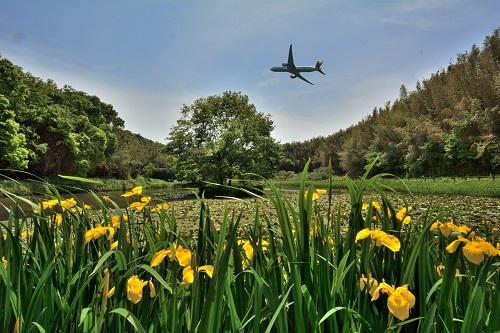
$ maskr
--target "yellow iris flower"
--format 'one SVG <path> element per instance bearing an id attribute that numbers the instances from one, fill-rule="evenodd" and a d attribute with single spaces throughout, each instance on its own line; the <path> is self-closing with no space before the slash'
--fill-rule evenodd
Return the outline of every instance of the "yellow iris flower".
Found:
<path id="1" fill-rule="evenodd" d="M 183 277 L 182 282 L 184 284 L 192 284 L 194 281 L 194 271 L 191 266 L 187 266 L 183 269 L 182 273 Z"/>
<path id="2" fill-rule="evenodd" d="M 142 280 L 136 275 L 134 275 L 128 279 L 127 284 L 127 299 L 133 303 L 136 304 L 141 301 L 143 293 L 143 288 L 149 283 L 147 282 Z"/>
<path id="3" fill-rule="evenodd" d="M 396 217 L 399 221 L 405 224 L 409 224 L 411 222 L 411 218 L 408 214 L 412 211 L 412 207 L 410 206 L 406 207 L 404 207 L 397 212 Z"/>
<path id="4" fill-rule="evenodd" d="M 141 211 L 143 210 L 145 206 L 149 204 L 151 200 L 151 197 L 142 197 L 139 202 L 134 202 L 129 205 L 129 208 L 131 208 L 135 209 L 140 212 Z"/>
<path id="5" fill-rule="evenodd" d="M 192 284 L 194 281 L 194 277 L 195 271 L 201 272 L 205 272 L 211 279 L 213 277 L 214 267 L 211 265 L 205 265 L 197 268 L 194 268 L 190 266 L 186 266 L 183 270 L 182 273 L 183 277 L 182 282 L 184 284 Z"/>
<path id="6" fill-rule="evenodd" d="M 486 256 L 495 256 L 500 255 L 500 250 L 497 249 L 490 243 L 478 238 L 472 241 L 462 237 L 458 237 L 458 239 L 449 244 L 446 249 L 450 254 L 456 251 L 461 243 L 465 244 L 463 248 L 463 253 L 467 260 L 472 263 L 476 265 L 480 265 L 484 260 Z"/>
<path id="7" fill-rule="evenodd" d="M 110 227 L 104 227 L 99 225 L 96 227 L 86 231 L 84 235 L 85 242 L 87 243 L 91 241 L 92 240 L 97 239 L 108 234 L 107 240 L 111 240 L 113 237 L 115 232 L 114 228 Z"/>
<path id="8" fill-rule="evenodd" d="M 377 288 L 378 286 L 378 281 L 369 274 L 368 273 L 368 277 L 365 277 L 364 274 L 360 277 L 359 282 L 359 286 L 361 291 L 363 291 L 367 285 L 370 287 L 369 294 L 373 296 L 373 294 Z"/>
<path id="9" fill-rule="evenodd" d="M 164 203 L 159 204 L 155 206 L 155 207 L 150 210 L 153 212 L 158 212 L 169 209 L 169 207 L 170 207 L 168 203 L 164 202 Z"/>
<path id="10" fill-rule="evenodd" d="M 143 187 L 141 186 L 136 186 L 138 187 L 134 187 L 132 190 L 121 195 L 123 197 L 129 197 L 135 195 L 141 195 L 143 190 Z"/>
<path id="11" fill-rule="evenodd" d="M 236 245 L 242 246 L 243 249 L 248 260 L 252 261 L 254 257 L 254 250 L 252 245 L 250 241 L 248 240 L 238 240 Z M 260 245 L 263 251 L 266 251 L 268 248 L 269 242 L 265 240 L 262 240 Z"/>
<path id="12" fill-rule="evenodd" d="M 175 255 L 179 263 L 179 265 L 184 266 L 189 266 L 191 263 L 191 251 L 188 249 L 186 249 L 179 245 L 176 249 L 175 251 Z"/>
<path id="13" fill-rule="evenodd" d="M 414 307 L 416 301 L 415 297 L 408 289 L 406 285 L 396 288 L 382 281 L 375 290 L 372 296 L 372 301 L 376 300 L 380 297 L 380 293 L 386 294 L 388 295 L 387 304 L 390 313 L 401 321 L 405 320 L 409 317 L 409 313 L 410 309 Z"/>
<path id="14" fill-rule="evenodd" d="M 433 232 L 437 231 L 439 228 L 439 230 L 443 236 L 448 237 L 449 237 L 452 232 L 458 232 L 464 234 L 468 234 L 471 230 L 468 226 L 464 225 L 460 226 L 458 226 L 451 222 L 445 222 L 435 221 L 431 226 L 430 231 Z"/>
<path id="15" fill-rule="evenodd" d="M 321 196 L 325 195 L 329 192 L 327 190 L 323 189 L 317 189 L 313 192 L 312 197 L 313 202 L 315 200 L 316 200 Z M 304 193 L 304 197 L 307 197 L 308 193 L 307 189 Z"/>
<path id="16" fill-rule="evenodd" d="M 377 247 L 384 246 L 388 248 L 393 252 L 396 252 L 400 250 L 400 242 L 398 238 L 392 235 L 386 233 L 380 229 L 372 230 L 366 228 L 361 230 L 357 233 L 355 241 L 363 240 L 369 237 L 374 241 Z"/>
<path id="17" fill-rule="evenodd" d="M 148 286 L 150 290 L 150 298 L 155 298 L 156 296 L 157 295 L 155 286 L 153 282 L 152 277 L 149 281 L 148 279 Z"/>
<path id="18" fill-rule="evenodd" d="M 161 249 L 154 254 L 151 260 L 150 265 L 151 267 L 155 267 L 161 264 L 167 256 L 169 257 L 170 261 L 173 261 L 174 259 L 174 254 L 172 250 L 168 249 Z"/>

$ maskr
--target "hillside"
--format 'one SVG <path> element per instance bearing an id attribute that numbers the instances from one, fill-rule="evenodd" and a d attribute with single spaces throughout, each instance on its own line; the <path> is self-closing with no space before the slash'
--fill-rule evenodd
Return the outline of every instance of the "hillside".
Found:
<path id="1" fill-rule="evenodd" d="M 284 144 L 285 157 L 281 164 L 281 169 L 288 171 L 300 171 L 310 157 L 313 168 L 326 167 L 330 158 L 336 174 L 360 175 L 367 164 L 379 155 L 378 171 L 390 172 L 397 175 L 419 176 L 484 175 L 500 172 L 500 33 L 497 28 L 491 36 L 486 37 L 481 48 L 473 44 L 470 51 L 457 56 L 455 63 L 449 64 L 447 68 L 440 70 L 421 82 L 417 82 L 415 90 L 409 91 L 403 84 L 400 88 L 400 97 L 392 103 L 388 102 L 385 106 L 376 108 L 357 124 L 326 137 L 319 137 L 307 141 Z"/>
<path id="2" fill-rule="evenodd" d="M 124 129 L 124 122 L 113 107 L 96 97 L 66 85 L 60 88 L 51 80 L 45 81 L 26 72 L 7 59 L 0 57 L 0 168 L 9 168 L 27 171 L 40 176 L 49 176 L 57 174 L 76 174 L 88 176 L 127 178 L 139 175 L 167 178 L 171 176 L 167 167 L 167 156 L 163 151 L 164 145 L 145 138 Z"/>

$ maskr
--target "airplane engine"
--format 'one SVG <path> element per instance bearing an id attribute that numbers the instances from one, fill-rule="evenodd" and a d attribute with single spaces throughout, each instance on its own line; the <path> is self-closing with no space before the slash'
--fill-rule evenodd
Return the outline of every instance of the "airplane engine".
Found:
<path id="1" fill-rule="evenodd" d="M 290 78 L 292 79 L 294 79 L 298 76 L 294 75 L 291 75 Z"/>

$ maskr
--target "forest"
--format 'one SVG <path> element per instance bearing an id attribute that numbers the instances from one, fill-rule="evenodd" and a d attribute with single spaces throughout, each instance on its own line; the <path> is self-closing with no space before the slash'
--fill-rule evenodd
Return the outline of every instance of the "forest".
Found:
<path id="1" fill-rule="evenodd" d="M 384 107 L 377 107 L 357 124 L 328 136 L 315 138 L 302 142 L 287 143 L 283 145 L 285 157 L 281 161 L 280 170 L 299 172 L 310 157 L 314 168 L 327 167 L 330 159 L 336 174 L 347 174 L 353 177 L 359 176 L 367 165 L 376 157 L 380 158 L 376 165 L 377 172 L 388 172 L 401 176 L 457 176 L 498 174 L 500 170 L 500 32 L 497 28 L 491 35 L 485 38 L 482 48 L 475 45 L 467 52 L 458 55 L 455 62 L 440 70 L 421 82 L 417 82 L 415 90 L 409 90 L 401 84 L 399 98 L 393 102 L 387 102 Z"/>
<path id="2" fill-rule="evenodd" d="M 92 96 L 82 91 L 78 91 L 67 85 L 60 88 L 50 79 L 45 81 L 26 72 L 5 58 L 0 58 L 0 168 L 22 170 L 41 176 L 51 176 L 57 174 L 71 174 L 110 178 L 133 178 L 139 175 L 166 178 L 173 176 L 168 169 L 168 157 L 163 151 L 164 145 L 145 138 L 124 129 L 124 123 L 113 106 L 102 101 L 96 96 Z"/>

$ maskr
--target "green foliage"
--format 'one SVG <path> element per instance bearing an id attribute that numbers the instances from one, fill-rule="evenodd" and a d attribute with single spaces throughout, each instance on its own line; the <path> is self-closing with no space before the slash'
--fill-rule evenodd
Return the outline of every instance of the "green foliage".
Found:
<path id="1" fill-rule="evenodd" d="M 245 173 L 256 173 L 265 177 L 270 177 L 278 164 L 279 152 L 279 146 L 270 135 L 274 127 L 270 116 L 257 112 L 254 105 L 249 103 L 248 97 L 240 93 L 230 92 L 224 92 L 223 94 L 198 99 L 191 105 L 184 105 L 181 111 L 181 118 L 172 129 L 168 138 L 167 150 L 177 158 L 177 179 L 193 182 L 197 182 L 203 179 L 217 182 L 222 184 L 227 178 L 231 179 Z"/>
<path id="2" fill-rule="evenodd" d="M 0 224 L 0 325 L 1 331 L 92 332 L 298 332 L 403 332 L 496 332 L 499 328 L 500 305 L 498 291 L 500 284 L 498 257 L 492 253 L 479 264 L 466 260 L 463 243 L 451 254 L 445 249 L 459 234 L 442 235 L 439 229 L 433 230 L 432 209 L 412 218 L 411 224 L 403 224 L 395 213 L 399 209 L 384 194 L 381 174 L 368 178 L 368 171 L 357 181 L 347 179 L 351 201 L 348 216 L 344 217 L 335 207 L 330 187 L 328 199 L 313 197 L 314 187 L 306 187 L 307 173 L 306 169 L 301 176 L 300 191 L 293 201 L 271 184 L 267 199 L 274 209 L 272 214 L 261 213 L 259 201 L 254 205 L 252 225 L 241 228 L 241 212 L 225 208 L 222 216 L 214 216 L 207 201 L 200 197 L 196 236 L 182 233 L 177 224 L 176 208 L 154 211 L 152 203 L 139 212 L 132 209 L 109 209 L 95 196 L 99 209 L 93 211 L 79 207 L 63 210 L 60 203 L 24 217 L 18 209 L 5 224 Z M 382 231 L 400 244 L 397 250 L 391 250 L 382 238 L 380 244 L 370 237 L 356 239 L 362 229 Z M 370 293 L 372 281 L 361 283 L 363 275 L 396 287 L 408 286 L 405 294 L 383 289 L 376 298 Z M 140 300 L 133 302 L 128 300 L 128 279 L 134 275 L 143 281 Z M 416 297 L 407 316 L 400 321 L 388 306 L 391 296 L 394 307 L 408 305 L 408 292 Z M 381 208 L 371 204 L 362 209 L 368 191 L 376 192 Z M 106 226 L 106 233 L 94 233 L 95 239 L 85 241 L 87 231 L 97 226 Z M 165 252 L 164 261 L 152 266 L 153 257 L 167 249 L 174 251 L 172 259 Z M 187 263 L 179 261 L 180 245 L 192 253 Z M 183 281 L 186 265 L 194 270 L 192 283 Z M 196 267 L 214 265 L 213 277 L 201 272 Z M 329 200 L 328 211 L 320 210 L 316 200 Z M 58 198 L 56 188 L 51 188 L 51 198 Z M 491 233 L 488 240 L 499 236 Z"/>
<path id="3" fill-rule="evenodd" d="M 4 96 L 0 95 L 0 168 L 26 169 L 28 165 L 28 155 L 29 151 L 26 147 L 26 137 L 19 131 L 20 125 L 15 120 L 15 115 L 12 111 L 8 110 L 9 102 Z"/>
<path id="4" fill-rule="evenodd" d="M 392 173 L 401 176 L 422 176 L 485 175 L 500 172 L 498 141 L 500 137 L 500 29 L 496 29 L 491 35 L 485 38 L 482 49 L 474 45 L 468 53 L 458 55 L 457 61 L 446 69 L 433 74 L 422 82 L 417 82 L 416 90 L 411 91 L 401 84 L 399 99 L 375 110 L 356 125 L 326 137 L 315 138 L 304 142 L 289 143 L 284 145 L 285 155 L 280 169 L 298 172 L 303 168 L 307 160 L 311 159 L 311 168 L 326 167 L 331 158 L 335 174 L 347 174 L 353 177 L 358 177 L 363 173 L 364 167 L 377 156 L 381 156 L 376 170 Z"/>
<path id="5" fill-rule="evenodd" d="M 44 81 L 24 72 L 5 58 L 0 58 L 0 93 L 9 99 L 11 109 L 15 115 L 12 120 L 18 125 L 13 127 L 10 120 L 6 125 L 16 130 L 17 143 L 19 147 L 24 146 L 22 151 L 11 148 L 12 154 L 17 155 L 17 166 L 24 169 L 27 165 L 29 171 L 41 175 L 52 175 L 58 173 L 67 173 L 84 175 L 89 174 L 112 153 L 115 148 L 115 137 L 112 130 L 123 126 L 123 122 L 111 105 L 103 103 L 99 98 L 75 90 L 68 86 L 59 89 L 52 80 Z"/>

